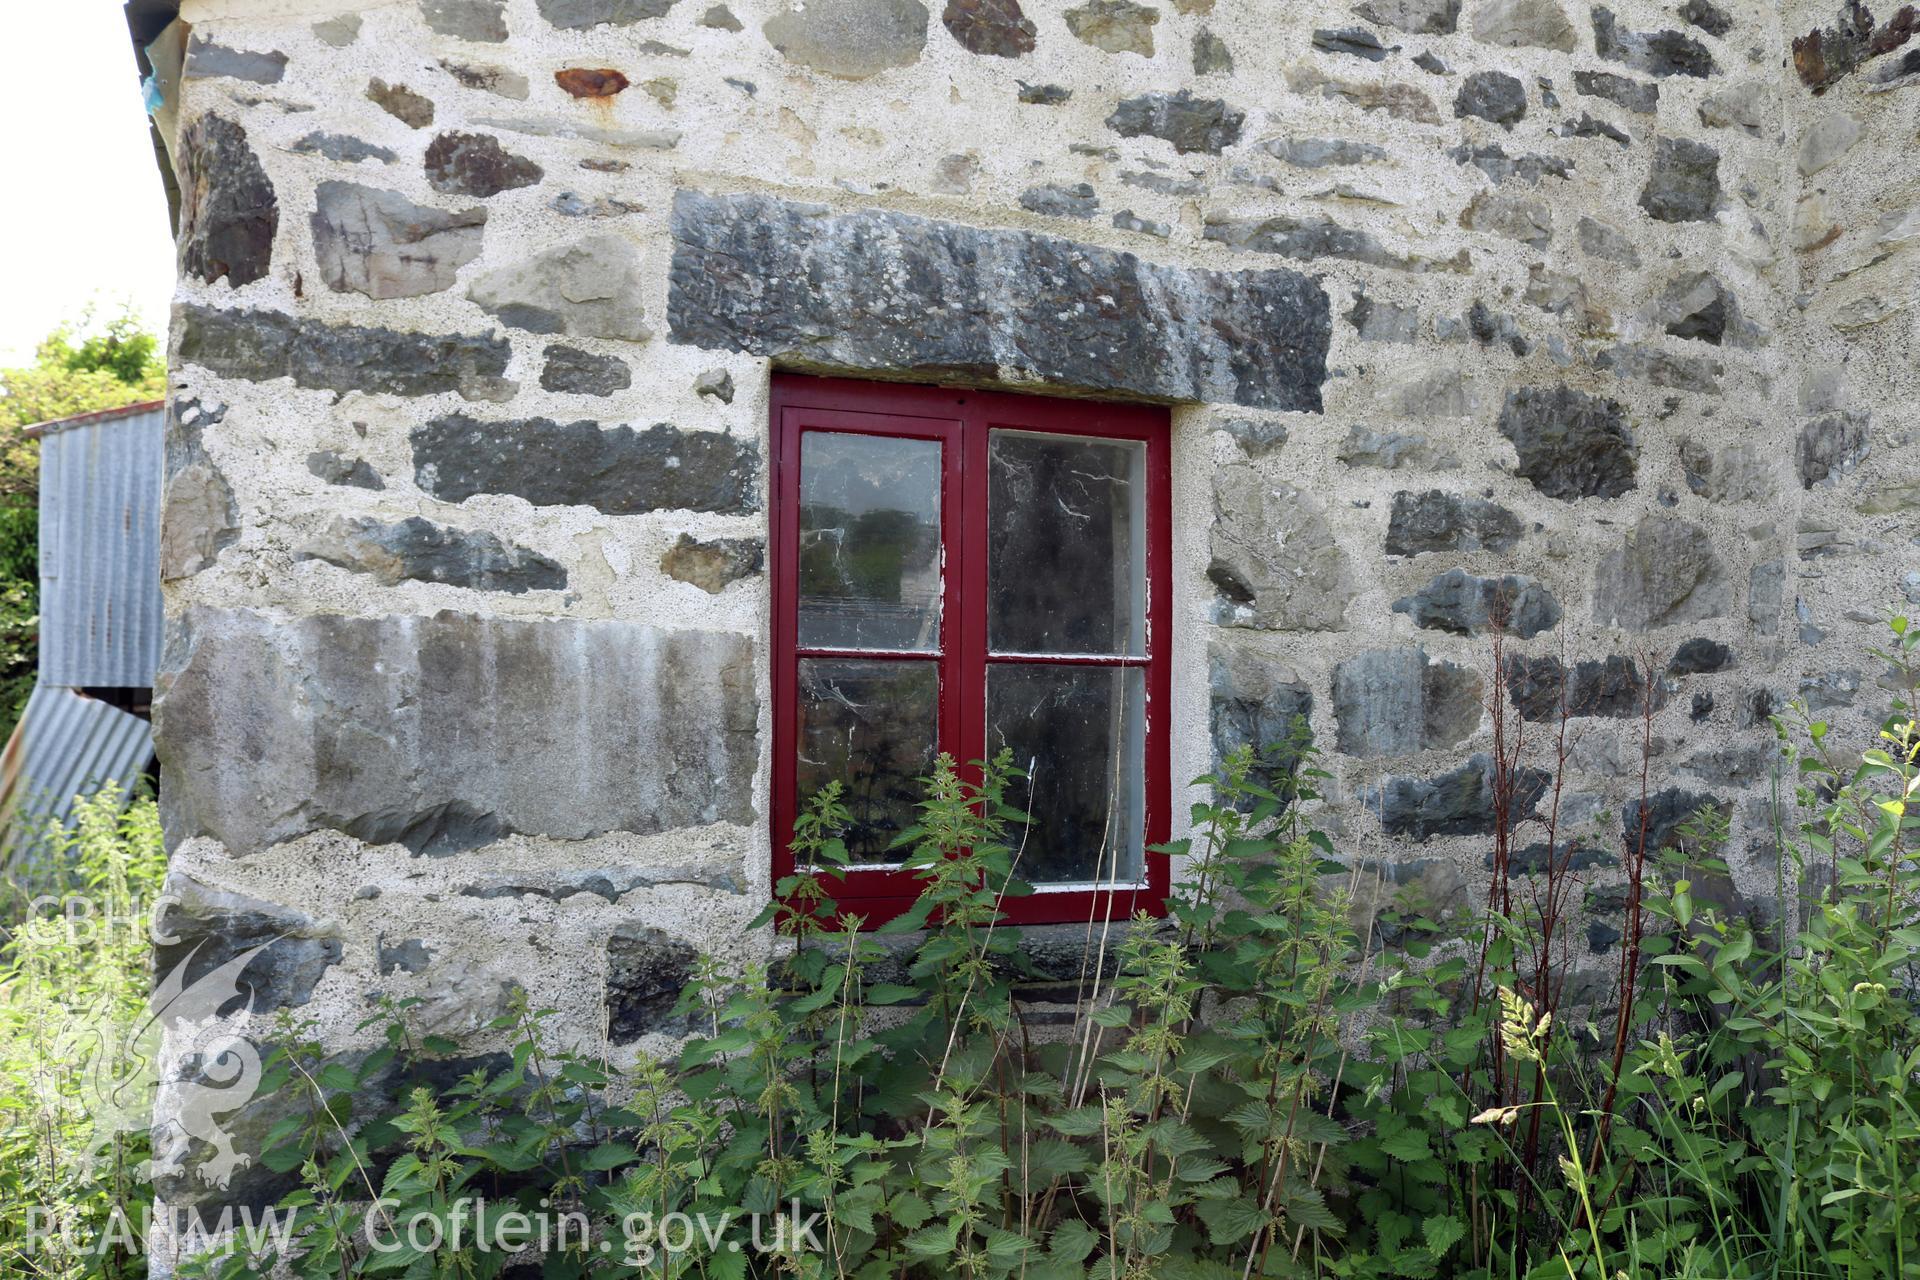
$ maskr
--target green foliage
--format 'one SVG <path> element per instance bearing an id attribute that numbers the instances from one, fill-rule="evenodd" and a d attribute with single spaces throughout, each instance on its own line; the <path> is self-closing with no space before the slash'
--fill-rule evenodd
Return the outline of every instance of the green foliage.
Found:
<path id="1" fill-rule="evenodd" d="M 60 325 L 41 343 L 36 356 L 40 366 L 78 375 L 105 373 L 131 389 L 159 391 L 159 380 L 164 377 L 164 358 L 159 349 L 159 339 L 129 307 L 99 325 L 94 324 L 94 308 L 85 308 L 79 320 Z"/>
<path id="2" fill-rule="evenodd" d="M 20 428 L 44 421 L 159 398 L 164 394 L 165 364 L 158 337 L 129 308 L 98 324 L 91 306 L 75 321 L 60 325 L 39 344 L 32 365 L 0 370 L 0 496 L 31 495 L 37 492 L 37 444 L 21 434 Z"/>
<path id="3" fill-rule="evenodd" d="M 448 1085 L 445 1063 L 463 1047 L 414 1032 L 410 1002 L 387 1002 L 360 1030 L 379 1032 L 374 1050 L 329 1055 L 308 1027 L 284 1018 L 262 1091 L 294 1102 L 270 1136 L 267 1166 L 292 1178 L 293 1241 L 242 1240 L 187 1264 L 185 1275 L 492 1277 L 525 1262 L 547 1277 L 1032 1277 L 1038 1280 L 1245 1280 L 1249 1277 L 1845 1278 L 1920 1276 L 1920 981 L 1920 887 L 1908 808 L 1920 791 L 1916 635 L 1898 618 L 1883 659 L 1902 700 L 1869 750 L 1847 754 L 1817 720 L 1777 722 L 1786 787 L 1776 827 L 1782 912 L 1757 920 L 1704 905 L 1706 878 L 1724 876 L 1725 818 L 1708 809 L 1629 862 L 1639 924 L 1620 948 L 1618 986 L 1602 977 L 1577 1004 L 1541 930 L 1556 919 L 1536 902 L 1451 923 L 1389 906 L 1379 867 L 1348 858 L 1306 819 L 1322 774 L 1303 733 L 1274 750 L 1231 752 L 1193 810 L 1168 920 L 1091 920 L 1070 1024 L 1040 1016 L 1044 999 L 1004 904 L 1015 894 L 1024 815 L 1008 806 L 1011 761 L 938 762 L 897 853 L 922 886 L 913 910 L 879 931 L 851 929 L 831 896 L 847 862 L 840 788 L 814 796 L 794 826 L 795 867 L 764 917 L 780 940 L 771 963 L 738 971 L 703 958 L 676 1011 L 697 1029 L 672 1062 L 643 1057 L 627 1070 L 564 1042 L 552 1014 L 521 999 L 491 1027 L 514 1044 Z"/>
<path id="4" fill-rule="evenodd" d="M 30 566 L 23 577 L 0 576 L 0 743 L 10 737 L 24 710 L 33 688 L 37 667 L 38 606 L 37 569 Z M 0 500 L 0 540 L 5 539 L 23 508 Z M 28 518 L 36 516 L 29 505 L 23 509 Z"/>
<path id="5" fill-rule="evenodd" d="M 1629 1061 L 1641 1130 L 1624 1134 L 1623 1149 L 1643 1154 L 1661 1194 L 1635 1204 L 1672 1239 L 1701 1236 L 1694 1246 L 1715 1273 L 1902 1277 L 1920 1275 L 1920 908 L 1920 869 L 1913 858 L 1920 792 L 1920 632 L 1895 617 L 1892 646 L 1876 653 L 1899 692 L 1894 710 L 1866 751 L 1842 751 L 1819 720 L 1776 718 L 1785 772 L 1796 780 L 1794 806 L 1803 817 L 1795 840 L 1778 830 L 1781 883 L 1803 899 L 1798 930 L 1782 917 L 1769 928 L 1695 907 L 1685 864 L 1651 904 L 1673 945 L 1655 959 L 1661 1029 Z M 1700 1029 L 1675 1035 L 1670 1026 Z"/>
<path id="6" fill-rule="evenodd" d="M 1782 759 L 1800 772 L 1798 840 L 1782 839 L 1781 885 L 1809 887 L 1805 927 L 1765 929 L 1694 906 L 1690 876 L 1718 871 L 1726 824 L 1708 810 L 1637 864 L 1645 921 L 1621 970 L 1634 995 L 1618 1038 L 1592 1024 L 1613 1016 L 1598 1003 L 1572 1023 L 1536 994 L 1542 911 L 1484 914 L 1465 928 L 1355 904 L 1380 901 L 1378 871 L 1347 864 L 1301 814 L 1321 774 L 1307 738 L 1229 754 L 1172 852 L 1186 869 L 1167 920 L 1092 921 L 1075 1022 L 1064 1035 L 1035 1023 L 1018 930 L 1004 922 L 1025 817 L 1006 805 L 1011 761 L 938 762 L 899 855 L 922 883 L 912 911 L 874 933 L 841 916 L 831 893 L 847 863 L 840 787 L 816 795 L 794 826 L 795 866 L 763 918 L 785 942 L 776 967 L 731 974 L 709 959 L 679 1007 L 702 1027 L 674 1065 L 648 1060 L 617 1078 L 601 1063 L 542 1051 L 544 1015 L 520 1010 L 513 1064 L 364 1125 L 348 1114 L 384 1057 L 349 1072 L 310 1045 L 288 1057 L 309 1097 L 308 1121 L 284 1126 L 281 1167 L 304 1169 L 302 1276 L 497 1274 L 503 1254 L 445 1248 L 382 1258 L 337 1243 L 362 1233 L 376 1182 L 393 1220 L 447 1220 L 463 1188 L 509 1188 L 488 1212 L 547 1200 L 584 1215 L 586 1244 L 546 1250 L 543 1275 L 1130 1278 L 1135 1277 L 1852 1277 L 1920 1275 L 1920 1019 L 1913 1002 L 1919 888 L 1905 807 L 1920 787 L 1911 636 L 1899 620 L 1890 661 L 1909 700 L 1873 750 L 1848 763 L 1816 722 L 1798 726 L 1814 752 Z M 824 1224 L 756 1251 L 698 1239 L 681 1252 L 637 1246 L 630 1225 L 675 1215 L 783 1214 Z M 271 1252 L 205 1262 L 223 1280 L 272 1263 Z M 415 1053 L 402 1008 L 392 1009 L 388 1053 Z"/>
<path id="7" fill-rule="evenodd" d="M 0 949 L 0 1275 L 65 1279 L 83 1276 L 129 1277 L 146 1275 L 145 1260 L 134 1256 L 124 1225 L 138 1223 L 147 1192 L 141 1178 L 148 1148 L 146 1124 L 104 1129 L 101 1086 L 142 1065 L 129 1052 L 148 1032 L 149 950 L 145 915 L 159 889 L 165 866 L 158 815 L 151 799 L 124 806 L 112 786 L 76 804 L 75 824 L 60 837 L 66 880 L 20 916 Z M 36 1227 L 49 1229 L 38 1243 L 28 1236 Z M 95 1250 L 102 1239 L 115 1246 Z"/>

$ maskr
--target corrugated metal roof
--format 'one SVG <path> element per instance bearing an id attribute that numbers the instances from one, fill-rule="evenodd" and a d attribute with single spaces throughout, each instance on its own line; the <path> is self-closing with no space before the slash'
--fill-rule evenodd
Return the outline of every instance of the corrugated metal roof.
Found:
<path id="1" fill-rule="evenodd" d="M 41 582 L 40 681 L 75 687 L 151 687 L 159 661 L 163 621 L 158 558 L 164 447 L 164 406 L 153 403 L 139 412 L 92 415 L 53 426 L 41 439 L 40 484 L 40 574 Z"/>
<path id="2" fill-rule="evenodd" d="M 30 845 L 47 817 L 65 823 L 72 814 L 74 796 L 92 793 L 109 780 L 128 790 L 153 757 L 152 727 L 147 721 L 72 690 L 44 684 L 36 686 L 0 763 L 0 814 L 5 825 L 4 860 L 9 863 Z"/>
<path id="3" fill-rule="evenodd" d="M 37 438 L 72 428 L 134 415 L 145 414 L 164 409 L 165 400 L 151 400 L 46 421 L 21 428 L 24 435 Z"/>

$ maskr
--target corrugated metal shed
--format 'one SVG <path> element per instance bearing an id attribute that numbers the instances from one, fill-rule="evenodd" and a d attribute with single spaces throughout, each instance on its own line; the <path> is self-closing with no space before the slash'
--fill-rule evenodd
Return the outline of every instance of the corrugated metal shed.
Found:
<path id="1" fill-rule="evenodd" d="M 40 437 L 40 576 L 41 580 L 40 683 L 63 686 L 140 688 L 151 687 L 160 657 L 163 619 L 158 558 L 164 441 L 164 404 L 152 402 L 45 424 L 31 431 Z"/>
<path id="2" fill-rule="evenodd" d="M 147 721 L 70 689 L 41 684 L 33 690 L 24 714 L 0 761 L 0 813 L 10 834 L 3 861 L 10 864 L 28 848 L 48 817 L 65 823 L 71 815 L 75 794 L 91 794 L 110 780 L 129 790 L 153 757 L 152 727 Z"/>

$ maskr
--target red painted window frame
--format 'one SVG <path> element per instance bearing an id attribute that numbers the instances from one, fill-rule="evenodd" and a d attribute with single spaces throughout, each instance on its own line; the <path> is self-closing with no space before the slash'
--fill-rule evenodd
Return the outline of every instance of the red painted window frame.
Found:
<path id="1" fill-rule="evenodd" d="M 800 452 L 802 435 L 811 430 L 936 439 L 943 443 L 941 522 L 945 565 L 938 670 L 939 748 L 964 764 L 985 757 L 987 642 L 987 450 L 989 431 L 996 428 L 1146 443 L 1146 635 L 1141 659 L 1040 660 L 1053 665 L 1136 666 L 1145 670 L 1144 886 L 1045 890 L 1004 900 L 1006 918 L 1021 924 L 1123 920 L 1139 912 L 1165 916 L 1170 874 L 1167 855 L 1150 851 L 1169 838 L 1169 733 L 1171 648 L 1170 417 L 1163 407 L 775 373 L 771 393 L 770 547 L 773 727 L 772 868 L 775 882 L 794 871 L 789 841 L 798 807 L 798 662 L 802 656 L 877 656 L 845 650 L 800 649 L 797 636 Z M 827 886 L 842 908 L 874 928 L 908 909 L 918 892 L 912 871 L 854 871 Z"/>

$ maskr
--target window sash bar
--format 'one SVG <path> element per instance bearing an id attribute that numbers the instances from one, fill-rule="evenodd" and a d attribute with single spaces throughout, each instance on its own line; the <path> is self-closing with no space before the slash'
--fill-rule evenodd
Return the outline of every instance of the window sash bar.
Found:
<path id="1" fill-rule="evenodd" d="M 1153 661 L 1149 656 L 1139 655 L 1054 654 L 1008 653 L 989 652 L 985 659 L 990 663 L 1014 665 L 1057 665 L 1068 666 L 1149 667 Z"/>
<path id="2" fill-rule="evenodd" d="M 1136 655 L 996 653 L 991 651 L 986 658 L 989 663 L 1013 665 L 1045 665 L 1142 668 L 1151 666 L 1151 657 Z M 901 661 L 925 660 L 936 661 L 946 656 L 942 650 L 895 650 L 800 646 L 795 649 L 796 656 L 804 658 L 845 659 L 871 659 Z"/>

